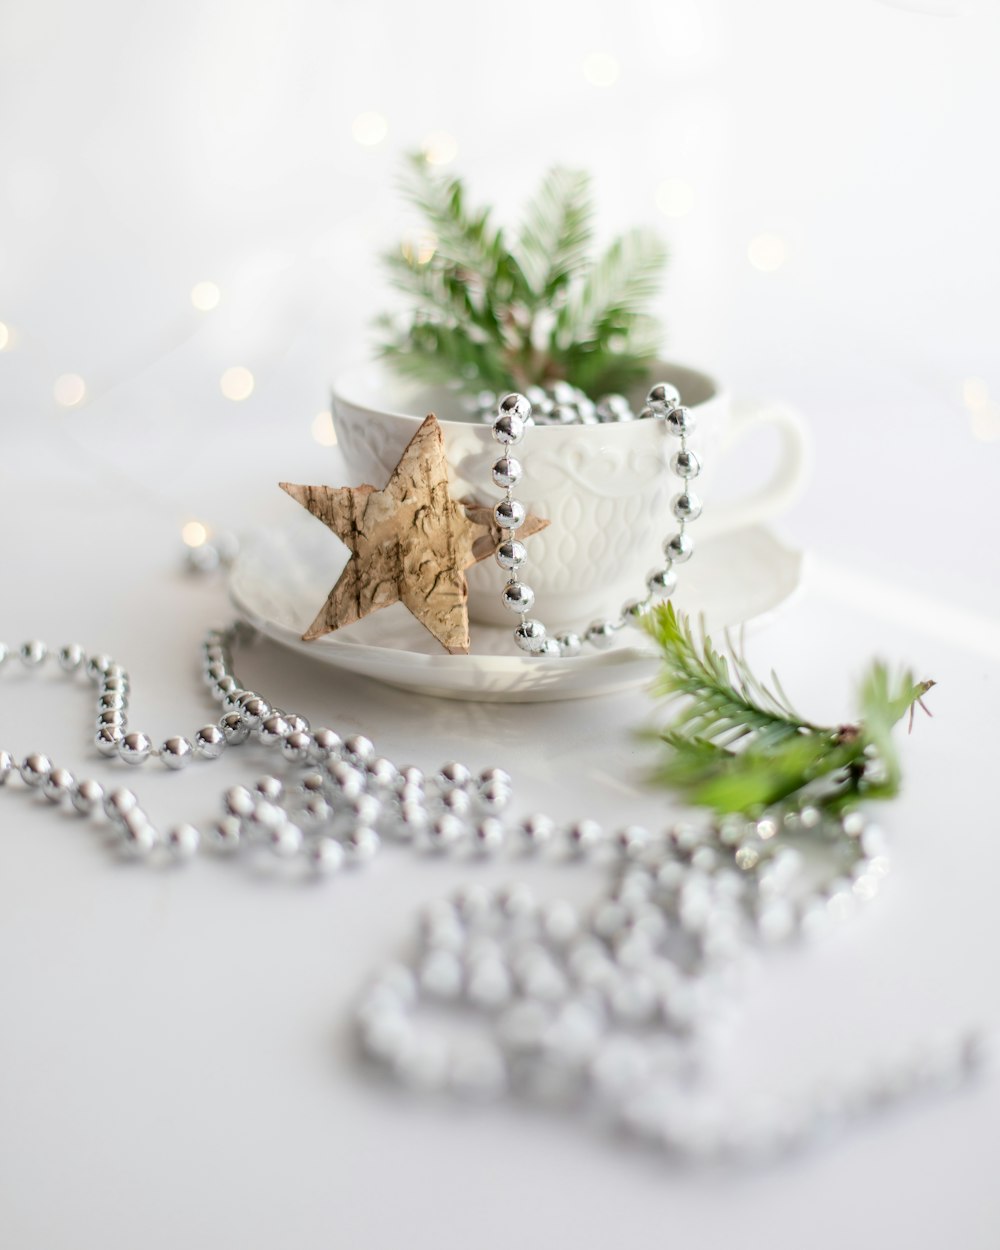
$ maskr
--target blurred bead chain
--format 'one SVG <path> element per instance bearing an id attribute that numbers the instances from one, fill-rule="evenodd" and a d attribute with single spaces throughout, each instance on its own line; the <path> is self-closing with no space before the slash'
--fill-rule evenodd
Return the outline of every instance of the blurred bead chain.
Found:
<path id="1" fill-rule="evenodd" d="M 503 605 L 521 618 L 513 633 L 517 647 L 531 655 L 572 657 L 580 654 L 584 642 L 600 650 L 610 648 L 615 636 L 626 624 L 637 622 L 647 614 L 655 600 L 670 597 L 678 583 L 675 565 L 688 561 L 694 546 L 686 531 L 687 524 L 699 518 L 703 506 L 688 484 L 702 471 L 698 457 L 688 449 L 687 439 L 694 429 L 694 414 L 682 405 L 676 387 L 660 382 L 650 390 L 641 418 L 661 420 L 666 430 L 680 441 L 670 463 L 672 471 L 683 481 L 683 489 L 672 499 L 671 508 L 679 529 L 662 544 L 666 564 L 648 575 L 645 596 L 625 602 L 618 616 L 594 621 L 580 634 L 569 632 L 550 639 L 543 623 L 529 615 L 535 604 L 535 592 L 519 578 L 528 557 L 527 548 L 515 538 L 526 517 L 526 508 L 513 497 L 513 490 L 523 478 L 523 465 L 511 455 L 511 448 L 521 443 L 529 425 L 533 423 L 531 402 L 524 394 L 511 393 L 500 400 L 493 424 L 493 437 L 505 450 L 492 467 L 492 482 L 504 491 L 504 496 L 494 509 L 494 519 L 502 534 L 495 552 L 496 562 L 510 577 L 500 594 Z"/>
<path id="2" fill-rule="evenodd" d="M 167 737 L 160 746 L 128 727 L 130 675 L 112 659 L 70 644 L 57 653 L 58 665 L 70 679 L 83 674 L 96 692 L 95 748 L 110 761 L 136 767 L 156 758 L 170 770 L 218 758 L 228 747 L 257 744 L 278 754 L 283 771 L 224 791 L 221 816 L 204 831 L 186 822 L 160 833 L 130 790 L 76 777 L 37 752 L 16 760 L 0 749 L 0 785 L 17 778 L 28 792 L 103 823 L 116 854 L 157 864 L 185 861 L 203 850 L 235 858 L 264 856 L 271 864 L 323 878 L 373 859 L 386 837 L 425 853 L 595 862 L 607 871 L 607 886 L 585 910 L 559 900 L 541 903 L 522 885 L 494 891 L 475 885 L 425 909 L 410 963 L 393 963 L 377 976 L 359 1004 L 358 1027 L 364 1052 L 405 1085 L 479 1099 L 510 1093 L 555 1105 L 580 1107 L 675 1156 L 695 1160 L 760 1158 L 808 1144 L 828 1129 L 927 1089 L 954 1087 L 978 1071 L 984 1048 L 975 1034 L 950 1040 L 856 1082 L 778 1107 L 738 1109 L 704 1078 L 742 967 L 754 950 L 818 936 L 876 894 L 889 868 L 881 832 L 855 812 L 833 822 L 808 805 L 777 818 L 728 818 L 703 827 L 676 825 L 657 834 L 634 824 L 612 833 L 590 819 L 562 826 L 542 814 L 511 823 L 500 816 L 512 799 L 511 777 L 500 767 L 474 773 L 462 763 L 447 763 L 432 777 L 379 756 L 369 738 L 316 728 L 243 686 L 234 673 L 230 648 L 253 637 L 253 630 L 238 624 L 208 633 L 202 648 L 202 679 L 223 714 L 191 735 Z M 458 1004 L 481 1014 L 485 1028 L 453 1040 L 419 1014 L 424 1002 Z M 16 652 L 25 671 L 52 663 L 45 644 L 31 640 Z M 18 662 L 0 643 L 0 669 Z"/>

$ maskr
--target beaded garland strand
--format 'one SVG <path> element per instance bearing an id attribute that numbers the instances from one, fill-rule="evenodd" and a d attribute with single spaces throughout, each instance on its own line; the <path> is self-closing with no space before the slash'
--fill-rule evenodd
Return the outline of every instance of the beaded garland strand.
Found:
<path id="1" fill-rule="evenodd" d="M 685 527 L 700 516 L 703 504 L 688 484 L 701 473 L 701 463 L 686 443 L 696 424 L 692 411 L 681 404 L 678 390 L 666 382 L 653 385 L 639 419 L 657 419 L 680 443 L 670 462 L 671 469 L 685 485 L 670 504 L 679 529 L 663 543 L 664 566 L 649 573 L 644 596 L 625 602 L 618 616 L 594 621 L 580 634 L 569 632 L 550 639 L 542 621 L 529 617 L 535 603 L 535 592 L 519 578 L 528 557 L 527 549 L 515 536 L 527 517 L 525 507 L 513 497 L 513 489 L 523 478 L 523 465 L 511 455 L 511 448 L 521 443 L 532 420 L 532 405 L 524 395 L 514 392 L 500 399 L 492 435 L 505 451 L 492 467 L 492 483 L 504 490 L 504 496 L 494 509 L 494 519 L 503 533 L 495 551 L 496 562 L 510 576 L 500 595 L 504 607 L 521 617 L 513 636 L 518 647 L 530 655 L 572 657 L 580 654 L 584 642 L 602 651 L 611 646 L 615 635 L 628 623 L 638 621 L 649 611 L 655 601 L 670 597 L 677 585 L 676 565 L 686 562 L 693 554 L 693 545 Z"/>
<path id="2" fill-rule="evenodd" d="M 157 758 L 170 770 L 217 757 L 228 747 L 254 742 L 278 752 L 285 772 L 225 790 L 222 815 L 204 834 L 186 822 L 162 834 L 151 824 L 133 791 L 79 779 L 36 752 L 17 765 L 9 752 L 0 750 L 0 785 L 17 777 L 29 791 L 103 822 L 116 853 L 154 863 L 190 860 L 201 848 L 238 859 L 257 852 L 323 877 L 373 858 L 385 836 L 425 852 L 483 856 L 534 854 L 593 862 L 607 871 L 607 886 L 585 911 L 561 901 L 540 902 L 522 885 L 494 891 L 474 885 L 424 910 L 413 962 L 390 965 L 377 976 L 359 1005 L 358 1030 L 364 1052 L 406 1085 L 480 1099 L 508 1093 L 596 1111 L 603 1120 L 684 1160 L 757 1160 L 810 1143 L 828 1129 L 933 1088 L 949 1089 L 975 1075 L 985 1058 L 981 1039 L 970 1033 L 832 1093 L 828 1087 L 785 1108 L 737 1109 L 709 1083 L 690 1080 L 704 1068 L 721 1006 L 731 999 L 731 975 L 750 949 L 815 936 L 875 894 L 889 866 L 881 833 L 856 812 L 830 823 L 808 805 L 777 819 L 729 819 L 701 828 L 678 824 L 658 834 L 633 824 L 611 834 L 589 819 L 562 827 L 541 814 L 511 824 L 500 815 L 513 796 L 510 777 L 499 767 L 476 774 L 460 763 L 445 764 L 433 778 L 378 756 L 370 739 L 316 729 L 240 685 L 233 669 L 230 647 L 253 637 L 247 626 L 209 632 L 202 649 L 203 680 L 223 714 L 189 738 L 170 737 L 156 750 L 147 735 L 127 729 L 130 675 L 109 657 L 67 645 L 57 657 L 69 678 L 84 672 L 98 695 L 94 744 L 102 755 L 132 766 Z M 485 1029 L 456 1043 L 424 1027 L 418 1010 L 423 999 L 460 1003 L 483 1014 Z M 44 644 L 33 640 L 18 650 L 24 668 L 37 671 L 50 656 Z M 0 668 L 9 655 L 0 644 Z"/>

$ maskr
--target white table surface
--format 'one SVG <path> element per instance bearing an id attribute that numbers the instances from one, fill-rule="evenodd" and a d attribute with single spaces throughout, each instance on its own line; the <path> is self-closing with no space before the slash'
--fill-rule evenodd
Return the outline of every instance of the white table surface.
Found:
<path id="1" fill-rule="evenodd" d="M 87 825 L 21 793 L 0 795 L 0 1239 L 17 1250 L 228 1245 L 319 1247 L 640 1245 L 665 1240 L 691 1249 L 740 1242 L 780 1250 L 882 1244 L 992 1250 L 1000 1233 L 1000 1206 L 993 1171 L 1000 1138 L 1000 1097 L 994 1081 L 890 1115 L 802 1159 L 749 1175 L 687 1172 L 559 1116 L 512 1106 L 458 1111 L 373 1082 L 351 1053 L 350 1007 L 369 972 L 406 942 L 416 907 L 465 879 L 534 881 L 540 891 L 583 899 L 599 888 L 598 870 L 430 863 L 390 847 L 371 869 L 312 890 L 268 883 L 233 865 L 202 861 L 175 873 L 112 863 Z M 786 686 L 816 717 L 846 716 L 851 682 L 871 652 L 910 661 L 940 682 L 931 699 L 935 716 L 903 743 L 907 791 L 885 814 L 896 868 L 883 896 L 824 946 L 770 957 L 749 998 L 732 1059 L 750 1087 L 792 1091 L 900 1053 L 922 1038 L 996 1020 L 1000 856 L 994 783 L 998 735 L 992 710 L 1000 636 L 995 620 L 960 603 L 942 604 L 922 588 L 861 572 L 822 548 L 812 554 L 804 592 L 750 642 L 752 659 L 779 665 Z M 55 454 L 63 495 L 44 490 L 43 460 L 2 476 L 4 637 L 76 640 L 119 656 L 135 677 L 134 720 L 158 735 L 199 724 L 210 711 L 195 675 L 198 642 L 205 626 L 228 617 L 223 586 L 179 573 L 177 532 L 139 492 L 104 496 Z M 586 705 L 478 706 L 402 695 L 261 644 L 238 664 L 245 680 L 316 722 L 369 733 L 389 757 L 430 766 L 450 757 L 509 764 L 526 807 L 656 822 L 671 813 L 670 799 L 636 783 L 642 755 L 629 734 L 651 711 L 641 692 Z M 121 775 L 85 749 L 92 712 L 86 691 L 18 675 L 3 674 L 0 736 L 18 754 L 41 748 L 65 765 L 108 779 Z M 170 775 L 153 770 L 134 779 L 154 820 L 208 819 L 223 785 L 255 775 L 259 765 L 235 751 L 220 763 Z M 239 524 L 280 515 L 284 500 L 231 493 L 214 497 Z M 784 534 L 831 532 L 808 498 L 783 525 Z M 875 528 L 862 566 L 893 550 Z"/>

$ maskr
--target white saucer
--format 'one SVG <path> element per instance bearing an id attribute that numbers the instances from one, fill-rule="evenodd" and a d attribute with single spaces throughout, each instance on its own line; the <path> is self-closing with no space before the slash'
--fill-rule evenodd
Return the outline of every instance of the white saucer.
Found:
<path id="1" fill-rule="evenodd" d="M 228 590 L 239 613 L 267 637 L 322 662 L 422 694 L 473 701 L 533 702 L 581 698 L 613 693 L 646 684 L 657 674 L 658 658 L 644 635 L 631 627 L 620 632 L 614 648 L 602 653 L 588 651 L 572 659 L 536 659 L 517 653 L 509 630 L 472 624 L 472 654 L 459 656 L 448 655 L 401 604 L 390 606 L 355 624 L 306 644 L 301 639 L 346 562 L 346 549 L 323 527 L 304 515 L 301 522 L 247 536 L 231 574 Z M 683 573 L 675 600 L 679 608 L 705 616 L 708 629 L 713 632 L 759 619 L 787 601 L 801 582 L 802 552 L 787 548 L 764 527 L 750 527 L 704 540 Z"/>

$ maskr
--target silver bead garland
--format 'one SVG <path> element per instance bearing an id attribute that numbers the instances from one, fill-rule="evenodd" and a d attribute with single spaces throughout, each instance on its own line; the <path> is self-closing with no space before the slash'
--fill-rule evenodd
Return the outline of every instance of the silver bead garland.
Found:
<path id="1" fill-rule="evenodd" d="M 613 833 L 591 820 L 562 825 L 539 813 L 515 822 L 501 818 L 512 799 L 512 780 L 501 767 L 476 771 L 449 761 L 433 775 L 386 760 L 363 734 L 342 736 L 275 707 L 236 679 L 230 649 L 253 635 L 241 624 L 208 633 L 202 648 L 203 681 L 223 714 L 188 737 L 171 735 L 156 749 L 148 735 L 128 729 L 130 675 L 111 658 L 68 645 L 58 653 L 58 665 L 71 679 L 83 674 L 96 691 L 95 749 L 111 761 L 140 766 L 156 758 L 171 771 L 216 758 L 230 746 L 255 745 L 276 751 L 284 770 L 223 792 L 220 816 L 203 830 L 185 821 L 162 833 L 150 822 L 133 790 L 75 777 L 39 752 L 16 758 L 0 749 L 0 787 L 13 781 L 104 826 L 116 855 L 155 864 L 182 864 L 204 851 L 236 860 L 263 856 L 278 869 L 323 878 L 369 863 L 387 838 L 425 853 L 480 858 L 533 856 L 604 867 L 607 885 L 583 910 L 561 900 L 540 901 L 522 884 L 492 890 L 476 883 L 423 910 L 414 955 L 379 972 L 359 1003 L 357 1026 L 365 1055 L 404 1085 L 480 1100 L 508 1093 L 584 1110 L 677 1158 L 691 1161 L 758 1160 L 809 1144 L 830 1130 L 931 1088 L 949 1089 L 977 1073 L 984 1059 L 983 1039 L 972 1033 L 900 1060 L 891 1071 L 762 1112 L 724 1099 L 710 1080 L 713 1037 L 732 994 L 732 974 L 753 949 L 818 937 L 876 894 L 889 867 L 883 836 L 856 811 L 830 822 L 808 804 L 781 817 L 729 818 L 702 826 L 678 824 L 658 833 L 630 824 Z M 479 1034 L 451 1038 L 420 1013 L 424 1001 L 460 1005 L 483 1018 Z M 26 670 L 43 669 L 51 653 L 34 640 L 16 652 Z M 0 668 L 11 655 L 0 643 Z"/>
<path id="2" fill-rule="evenodd" d="M 688 447 L 688 438 L 694 429 L 694 414 L 681 404 L 678 390 L 666 382 L 652 386 L 640 418 L 660 420 L 667 432 L 678 440 L 678 449 L 670 458 L 670 468 L 684 485 L 670 504 L 679 528 L 663 543 L 664 566 L 649 573 L 644 595 L 625 602 L 617 616 L 594 621 L 580 633 L 567 632 L 551 639 L 542 621 L 530 616 L 536 599 L 533 589 L 521 580 L 520 572 L 528 560 L 528 551 L 515 537 L 527 517 L 525 508 L 512 494 L 523 477 L 523 465 L 511 455 L 511 448 L 521 443 L 532 420 L 532 402 L 524 395 L 512 392 L 500 400 L 493 424 L 493 437 L 505 450 L 492 467 L 492 481 L 505 493 L 494 509 L 494 519 L 502 534 L 494 554 L 498 565 L 509 575 L 500 597 L 504 606 L 521 618 L 513 632 L 516 645 L 531 656 L 570 657 L 579 655 L 584 644 L 605 651 L 623 627 L 644 617 L 655 601 L 670 597 L 678 583 L 675 566 L 690 559 L 694 546 L 685 528 L 702 514 L 701 501 L 688 484 L 702 471 L 698 457 Z"/>

